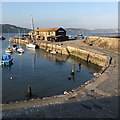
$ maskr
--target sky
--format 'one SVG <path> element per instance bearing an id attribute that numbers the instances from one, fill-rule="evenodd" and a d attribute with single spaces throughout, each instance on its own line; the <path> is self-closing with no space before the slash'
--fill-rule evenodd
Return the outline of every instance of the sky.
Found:
<path id="1" fill-rule="evenodd" d="M 116 2 L 3 2 L 2 5 L 2 23 L 5 24 L 11 24 L 23 27 L 31 28 L 31 15 L 32 15 L 34 22 L 34 24 L 35 28 L 40 27 L 51 27 L 76 28 L 96 29 L 101 29 L 99 28 L 105 29 L 114 28 L 118 28 L 118 3 Z"/>

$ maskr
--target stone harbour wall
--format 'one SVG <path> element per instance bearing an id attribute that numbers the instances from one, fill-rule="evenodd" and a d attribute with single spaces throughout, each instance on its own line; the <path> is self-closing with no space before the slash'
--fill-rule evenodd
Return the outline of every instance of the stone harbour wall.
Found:
<path id="1" fill-rule="evenodd" d="M 87 62 L 91 62 L 100 66 L 104 66 L 107 60 L 107 56 L 102 54 L 102 53 L 94 51 L 90 51 L 83 49 L 73 47 L 69 46 L 67 47 L 71 55 L 78 57 L 87 61 Z"/>
<path id="2" fill-rule="evenodd" d="M 93 46 L 97 46 L 102 48 L 111 49 L 109 50 L 118 49 L 118 44 L 120 44 L 120 38 L 114 37 L 110 37 L 96 36 L 90 36 L 86 37 L 87 38 L 83 41 L 86 42 L 87 44 L 91 44 Z"/>
<path id="3" fill-rule="evenodd" d="M 107 60 L 107 56 L 97 51 L 89 51 L 85 49 L 75 48 L 75 47 L 60 45 L 62 46 L 55 44 L 48 43 L 44 43 L 40 42 L 42 43 L 36 44 L 40 47 L 39 48 L 46 50 L 46 51 L 53 50 L 60 54 L 63 54 L 72 55 L 76 57 L 78 57 L 82 59 L 88 61 L 86 62 L 90 62 L 96 64 L 100 66 L 104 66 Z"/>

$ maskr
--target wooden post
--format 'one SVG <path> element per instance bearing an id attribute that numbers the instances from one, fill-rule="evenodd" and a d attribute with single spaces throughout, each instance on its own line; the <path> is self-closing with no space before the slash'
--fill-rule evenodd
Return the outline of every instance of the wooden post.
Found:
<path id="1" fill-rule="evenodd" d="M 88 64 L 89 60 L 90 55 L 88 53 L 86 62 L 87 62 Z"/>
<path id="2" fill-rule="evenodd" d="M 32 96 L 32 92 L 31 87 L 32 86 L 28 85 L 28 96 L 31 97 Z"/>
<path id="3" fill-rule="evenodd" d="M 79 71 L 81 68 L 81 63 L 79 63 Z"/>
<path id="4" fill-rule="evenodd" d="M 71 72 L 71 75 L 74 75 L 75 68 L 75 64 L 73 64 Z"/>

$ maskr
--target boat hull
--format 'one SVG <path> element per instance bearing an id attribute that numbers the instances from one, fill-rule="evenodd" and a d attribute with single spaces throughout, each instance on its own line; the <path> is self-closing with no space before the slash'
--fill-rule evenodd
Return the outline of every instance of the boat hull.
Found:
<path id="1" fill-rule="evenodd" d="M 30 48 L 34 48 L 35 50 L 36 46 L 37 45 L 31 44 L 26 44 L 26 47 Z"/>
<path id="2" fill-rule="evenodd" d="M 13 57 L 12 59 L 11 55 L 5 54 L 3 55 L 2 56 L 2 57 L 0 61 L 0 65 L 7 66 L 12 64 Z"/>
<path id="3" fill-rule="evenodd" d="M 0 65 L 7 66 L 8 66 L 13 64 L 12 59 L 10 60 L 6 60 L 0 61 Z"/>
<path id="4" fill-rule="evenodd" d="M 14 51 L 10 50 L 5 50 L 6 53 L 12 53 Z"/>
<path id="5" fill-rule="evenodd" d="M 24 50 L 20 48 L 16 50 L 18 51 L 16 52 L 20 53 L 24 53 Z"/>

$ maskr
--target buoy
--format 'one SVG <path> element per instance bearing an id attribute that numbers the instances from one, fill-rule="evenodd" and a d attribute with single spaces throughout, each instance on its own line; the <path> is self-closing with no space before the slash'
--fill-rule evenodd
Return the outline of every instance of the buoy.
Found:
<path id="1" fill-rule="evenodd" d="M 97 73 L 95 73 L 92 75 L 97 76 Z"/>
<path id="2" fill-rule="evenodd" d="M 66 89 L 64 92 L 64 95 L 70 94 L 69 93 Z"/>
<path id="3" fill-rule="evenodd" d="M 14 77 L 10 77 L 11 81 L 13 78 Z"/>

